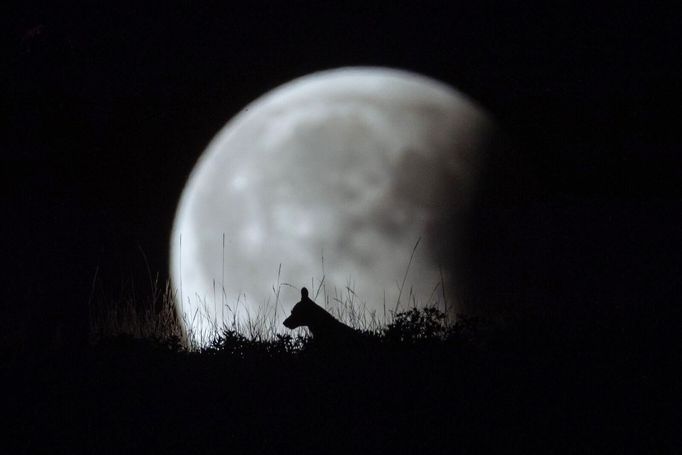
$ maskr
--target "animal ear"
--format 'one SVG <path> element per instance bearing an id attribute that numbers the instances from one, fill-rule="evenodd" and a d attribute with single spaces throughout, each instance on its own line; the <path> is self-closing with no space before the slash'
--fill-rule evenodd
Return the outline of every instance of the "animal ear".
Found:
<path id="1" fill-rule="evenodd" d="M 304 299 L 308 298 L 308 292 L 307 288 L 303 287 L 301 290 L 301 295 L 303 299 Z"/>

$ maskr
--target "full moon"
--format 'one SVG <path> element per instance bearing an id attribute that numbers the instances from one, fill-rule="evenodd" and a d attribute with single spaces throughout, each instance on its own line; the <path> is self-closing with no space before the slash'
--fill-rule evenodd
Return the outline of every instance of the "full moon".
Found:
<path id="1" fill-rule="evenodd" d="M 452 314 L 461 310 L 460 285 L 461 233 L 492 127 L 491 118 L 469 98 L 448 85 L 411 72 L 382 68 L 350 67 L 310 74 L 278 87 L 250 104 L 219 131 L 197 162 L 182 193 L 174 223 L 171 241 L 171 279 L 177 294 L 176 304 L 186 329 L 199 333 L 224 323 L 273 320 L 278 327 L 300 295 L 300 287 L 307 286 L 315 300 L 325 307 L 352 304 L 381 318 L 387 313 L 417 305 L 440 305 Z"/>

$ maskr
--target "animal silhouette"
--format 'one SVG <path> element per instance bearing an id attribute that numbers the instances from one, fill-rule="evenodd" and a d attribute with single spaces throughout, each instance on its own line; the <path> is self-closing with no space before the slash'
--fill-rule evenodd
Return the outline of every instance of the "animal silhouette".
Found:
<path id="1" fill-rule="evenodd" d="M 341 322 L 335 318 L 328 312 L 313 301 L 308 296 L 308 291 L 305 287 L 301 289 L 301 299 L 293 308 L 289 317 L 284 320 L 283 325 L 291 330 L 303 326 L 307 326 L 316 341 L 324 343 L 330 343 L 335 344 L 353 341 L 357 339 L 359 335 L 357 331 Z"/>

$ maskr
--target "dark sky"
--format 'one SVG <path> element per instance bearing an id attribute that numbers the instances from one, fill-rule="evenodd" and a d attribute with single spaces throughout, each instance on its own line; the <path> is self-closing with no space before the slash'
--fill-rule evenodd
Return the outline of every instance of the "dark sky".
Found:
<path id="1" fill-rule="evenodd" d="M 282 83 L 313 71 L 347 65 L 381 65 L 413 70 L 450 83 L 477 100 L 496 116 L 512 145 L 492 161 L 474 226 L 472 275 L 480 301 L 540 303 L 562 308 L 577 306 L 613 311 L 628 306 L 659 305 L 679 295 L 680 141 L 682 86 L 679 60 L 682 50 L 676 16 L 662 9 L 622 4 L 617 10 L 596 3 L 579 8 L 574 2 L 551 2 L 541 7 L 525 2 L 447 2 L 447 7 L 418 2 L 406 7 L 395 3 L 303 2 L 244 2 L 206 2 L 167 3 L 162 9 L 137 4 L 81 7 L 21 8 L 4 12 L 2 90 L 5 116 L 2 140 L 2 203 L 7 205 L 2 230 L 6 284 L 2 296 L 7 307 L 48 309 L 57 315 L 85 307 L 94 270 L 98 267 L 103 288 L 116 289 L 124 279 L 146 280 L 142 248 L 153 270 L 166 274 L 168 241 L 176 203 L 185 180 L 199 154 L 225 122 L 253 99 Z"/>

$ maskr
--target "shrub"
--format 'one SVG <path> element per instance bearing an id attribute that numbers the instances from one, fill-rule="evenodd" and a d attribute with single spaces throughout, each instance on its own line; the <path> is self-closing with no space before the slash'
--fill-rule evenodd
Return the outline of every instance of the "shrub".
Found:
<path id="1" fill-rule="evenodd" d="M 388 343 L 419 344 L 444 340 L 448 338 L 448 325 L 446 315 L 435 307 L 428 307 L 421 309 L 415 308 L 402 312 L 396 314 L 394 320 L 384 329 L 383 336 Z"/>

